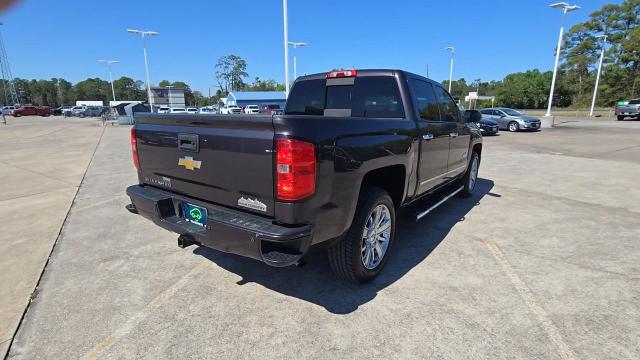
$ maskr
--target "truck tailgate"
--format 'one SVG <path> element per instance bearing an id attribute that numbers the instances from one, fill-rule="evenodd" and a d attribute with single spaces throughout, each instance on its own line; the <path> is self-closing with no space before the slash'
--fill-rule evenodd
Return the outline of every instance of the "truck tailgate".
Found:
<path id="1" fill-rule="evenodd" d="M 274 130 L 271 116 L 243 115 L 141 114 L 136 114 L 135 130 L 137 141 L 137 151 L 140 164 L 141 181 L 146 184 L 166 189 L 176 193 L 225 206 L 241 209 L 264 215 L 273 216 L 274 210 L 273 165 L 273 152 Z"/>

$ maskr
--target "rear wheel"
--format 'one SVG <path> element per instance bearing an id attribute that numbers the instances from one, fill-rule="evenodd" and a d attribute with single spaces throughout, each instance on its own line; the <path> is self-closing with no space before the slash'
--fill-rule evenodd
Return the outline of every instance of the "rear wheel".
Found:
<path id="1" fill-rule="evenodd" d="M 386 191 L 379 188 L 364 188 L 361 194 L 351 227 L 343 238 L 329 248 L 328 255 L 331 268 L 338 276 L 346 280 L 357 282 L 365 282 L 370 281 L 376 277 L 384 266 L 387 260 L 395 233 L 396 217 L 393 201 Z"/>
<path id="2" fill-rule="evenodd" d="M 476 185 L 480 160 L 479 154 L 475 150 L 472 154 L 470 162 L 461 184 L 463 187 L 459 194 L 463 197 L 469 197 L 472 195 Z"/>
<path id="3" fill-rule="evenodd" d="M 617 118 L 618 121 L 620 121 L 624 120 L 625 116 L 618 115 Z"/>
<path id="4" fill-rule="evenodd" d="M 513 121 L 508 124 L 508 130 L 511 132 L 517 132 L 519 129 L 519 124 L 515 121 Z"/>

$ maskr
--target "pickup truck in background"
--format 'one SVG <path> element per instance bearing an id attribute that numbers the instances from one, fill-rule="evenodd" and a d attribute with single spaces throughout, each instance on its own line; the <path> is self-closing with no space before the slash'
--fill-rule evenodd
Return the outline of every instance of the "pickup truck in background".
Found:
<path id="1" fill-rule="evenodd" d="M 640 119 L 640 99 L 634 99 L 629 101 L 627 105 L 616 105 L 615 109 L 615 113 L 617 120 L 621 121 L 628 117 L 635 117 L 636 119 Z"/>
<path id="2" fill-rule="evenodd" d="M 139 183 L 126 189 L 131 200 L 128 209 L 179 235 L 179 247 L 198 244 L 256 259 L 273 266 L 297 265 L 311 247 L 326 246 L 331 267 L 338 276 L 351 281 L 367 282 L 379 274 L 393 248 L 397 210 L 423 197 L 429 197 L 445 187 L 455 189 L 438 204 L 456 194 L 470 196 L 475 188 L 482 150 L 482 137 L 476 125 L 478 118 L 464 119 L 450 94 L 438 83 L 418 75 L 398 70 L 341 70 L 299 77 L 294 84 L 282 115 L 199 115 L 137 113 L 131 132 L 131 146 Z"/>

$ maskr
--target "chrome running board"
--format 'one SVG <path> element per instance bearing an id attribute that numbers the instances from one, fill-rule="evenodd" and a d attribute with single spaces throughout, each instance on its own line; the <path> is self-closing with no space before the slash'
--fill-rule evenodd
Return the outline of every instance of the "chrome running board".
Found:
<path id="1" fill-rule="evenodd" d="M 416 217 L 415 221 L 417 221 L 421 219 L 421 218 L 425 216 L 432 211 L 458 193 L 463 190 L 464 186 L 461 186 L 456 190 L 439 201 L 435 204 L 430 207 L 426 210 L 417 214 Z"/>

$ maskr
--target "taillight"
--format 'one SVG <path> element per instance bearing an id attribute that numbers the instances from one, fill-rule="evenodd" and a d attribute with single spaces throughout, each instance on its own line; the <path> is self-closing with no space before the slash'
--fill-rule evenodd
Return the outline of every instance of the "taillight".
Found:
<path id="1" fill-rule="evenodd" d="M 137 170 L 140 170 L 139 157 L 138 159 L 137 148 L 137 144 L 135 128 L 136 127 L 132 127 L 130 133 L 130 138 L 132 154 L 133 162 L 134 165 Z"/>
<path id="2" fill-rule="evenodd" d="M 302 199 L 313 194 L 315 190 L 316 164 L 315 146 L 310 143 L 298 140 L 290 139 L 276 139 L 276 176 L 277 198 L 280 200 L 293 201 Z"/>
<path id="3" fill-rule="evenodd" d="M 326 74 L 326 78 L 337 78 L 354 77 L 358 74 L 356 70 L 340 70 L 338 71 L 333 71 Z"/>

